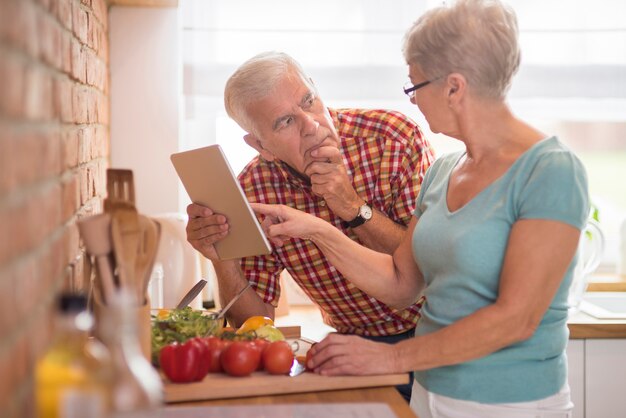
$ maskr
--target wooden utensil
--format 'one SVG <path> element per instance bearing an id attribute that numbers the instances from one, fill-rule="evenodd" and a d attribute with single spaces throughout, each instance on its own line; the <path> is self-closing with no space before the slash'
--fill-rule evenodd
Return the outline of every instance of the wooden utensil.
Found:
<path id="1" fill-rule="evenodd" d="M 144 304 L 148 296 L 146 296 L 153 265 L 155 260 L 158 248 L 160 235 L 160 224 L 156 221 L 146 216 L 140 215 L 139 220 L 140 237 L 136 260 L 135 261 L 134 273 L 136 280 L 139 304 Z"/>
<path id="2" fill-rule="evenodd" d="M 105 301 L 111 299 L 115 291 L 115 285 L 113 277 L 113 270 L 109 258 L 112 249 L 111 244 L 111 236 L 110 229 L 111 219 L 108 214 L 101 214 L 84 218 L 78 221 L 78 227 L 82 238 L 88 253 L 96 258 L 99 279 Z"/>
<path id="3" fill-rule="evenodd" d="M 135 200 L 133 174 L 131 170 L 117 169 L 107 169 L 107 187 L 108 195 L 105 201 L 105 210 L 111 214 L 111 231 L 116 263 L 118 268 L 118 277 L 121 285 L 134 295 L 138 294 L 135 273 L 135 264 L 140 237 L 139 218 L 134 204 Z"/>

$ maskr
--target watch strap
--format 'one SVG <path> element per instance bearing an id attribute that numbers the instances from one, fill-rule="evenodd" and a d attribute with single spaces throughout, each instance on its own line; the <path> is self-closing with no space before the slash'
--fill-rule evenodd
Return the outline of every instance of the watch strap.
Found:
<path id="1" fill-rule="evenodd" d="M 354 228 L 363 225 L 368 219 L 364 218 L 361 213 L 361 206 L 357 215 L 357 216 L 351 220 L 347 222 L 346 222 L 349 227 Z M 367 201 L 363 206 L 369 206 L 371 211 L 371 207 Z"/>

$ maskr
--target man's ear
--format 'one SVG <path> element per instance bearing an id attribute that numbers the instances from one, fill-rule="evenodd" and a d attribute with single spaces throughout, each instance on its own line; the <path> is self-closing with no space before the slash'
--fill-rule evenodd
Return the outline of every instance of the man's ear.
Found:
<path id="1" fill-rule="evenodd" d="M 265 160 L 269 161 L 273 161 L 275 158 L 271 152 L 264 148 L 261 142 L 254 134 L 249 133 L 244 136 L 245 142 L 250 146 L 259 152 L 259 153 Z"/>

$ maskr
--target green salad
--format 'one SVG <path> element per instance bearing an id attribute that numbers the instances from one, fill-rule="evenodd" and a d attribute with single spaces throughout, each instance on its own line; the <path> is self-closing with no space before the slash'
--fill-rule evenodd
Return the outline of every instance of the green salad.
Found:
<path id="1" fill-rule="evenodd" d="M 154 365 L 158 366 L 158 359 L 161 348 L 173 342 L 184 342 L 193 337 L 203 337 L 218 334 L 221 329 L 221 320 L 217 320 L 214 315 L 205 311 L 193 310 L 190 306 L 182 309 L 173 309 L 165 317 L 152 315 L 151 346 L 152 361 Z"/>

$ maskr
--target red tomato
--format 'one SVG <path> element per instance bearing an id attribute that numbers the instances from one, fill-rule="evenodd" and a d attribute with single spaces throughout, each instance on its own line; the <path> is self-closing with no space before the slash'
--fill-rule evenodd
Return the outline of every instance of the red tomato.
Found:
<path id="1" fill-rule="evenodd" d="M 262 355 L 265 349 L 269 343 L 270 342 L 264 339 L 255 339 L 249 342 L 249 343 L 256 351 L 258 355 L 259 360 L 259 364 L 257 370 L 263 370 L 264 366 Z"/>
<path id="2" fill-rule="evenodd" d="M 265 369 L 269 374 L 288 374 L 293 363 L 294 355 L 289 344 L 285 341 L 276 341 L 268 344 L 262 355 Z"/>
<path id="3" fill-rule="evenodd" d="M 223 368 L 229 375 L 238 377 L 247 376 L 257 369 L 259 362 L 259 358 L 256 349 L 252 347 L 248 342 L 236 341 L 225 348 L 220 357 L 220 361 Z"/>
<path id="4" fill-rule="evenodd" d="M 220 357 L 222 353 L 227 346 L 231 344 L 231 341 L 223 340 L 218 337 L 212 336 L 204 338 L 207 348 L 206 356 L 208 360 L 208 373 L 219 373 L 223 371 L 222 366 L 220 361 Z"/>

